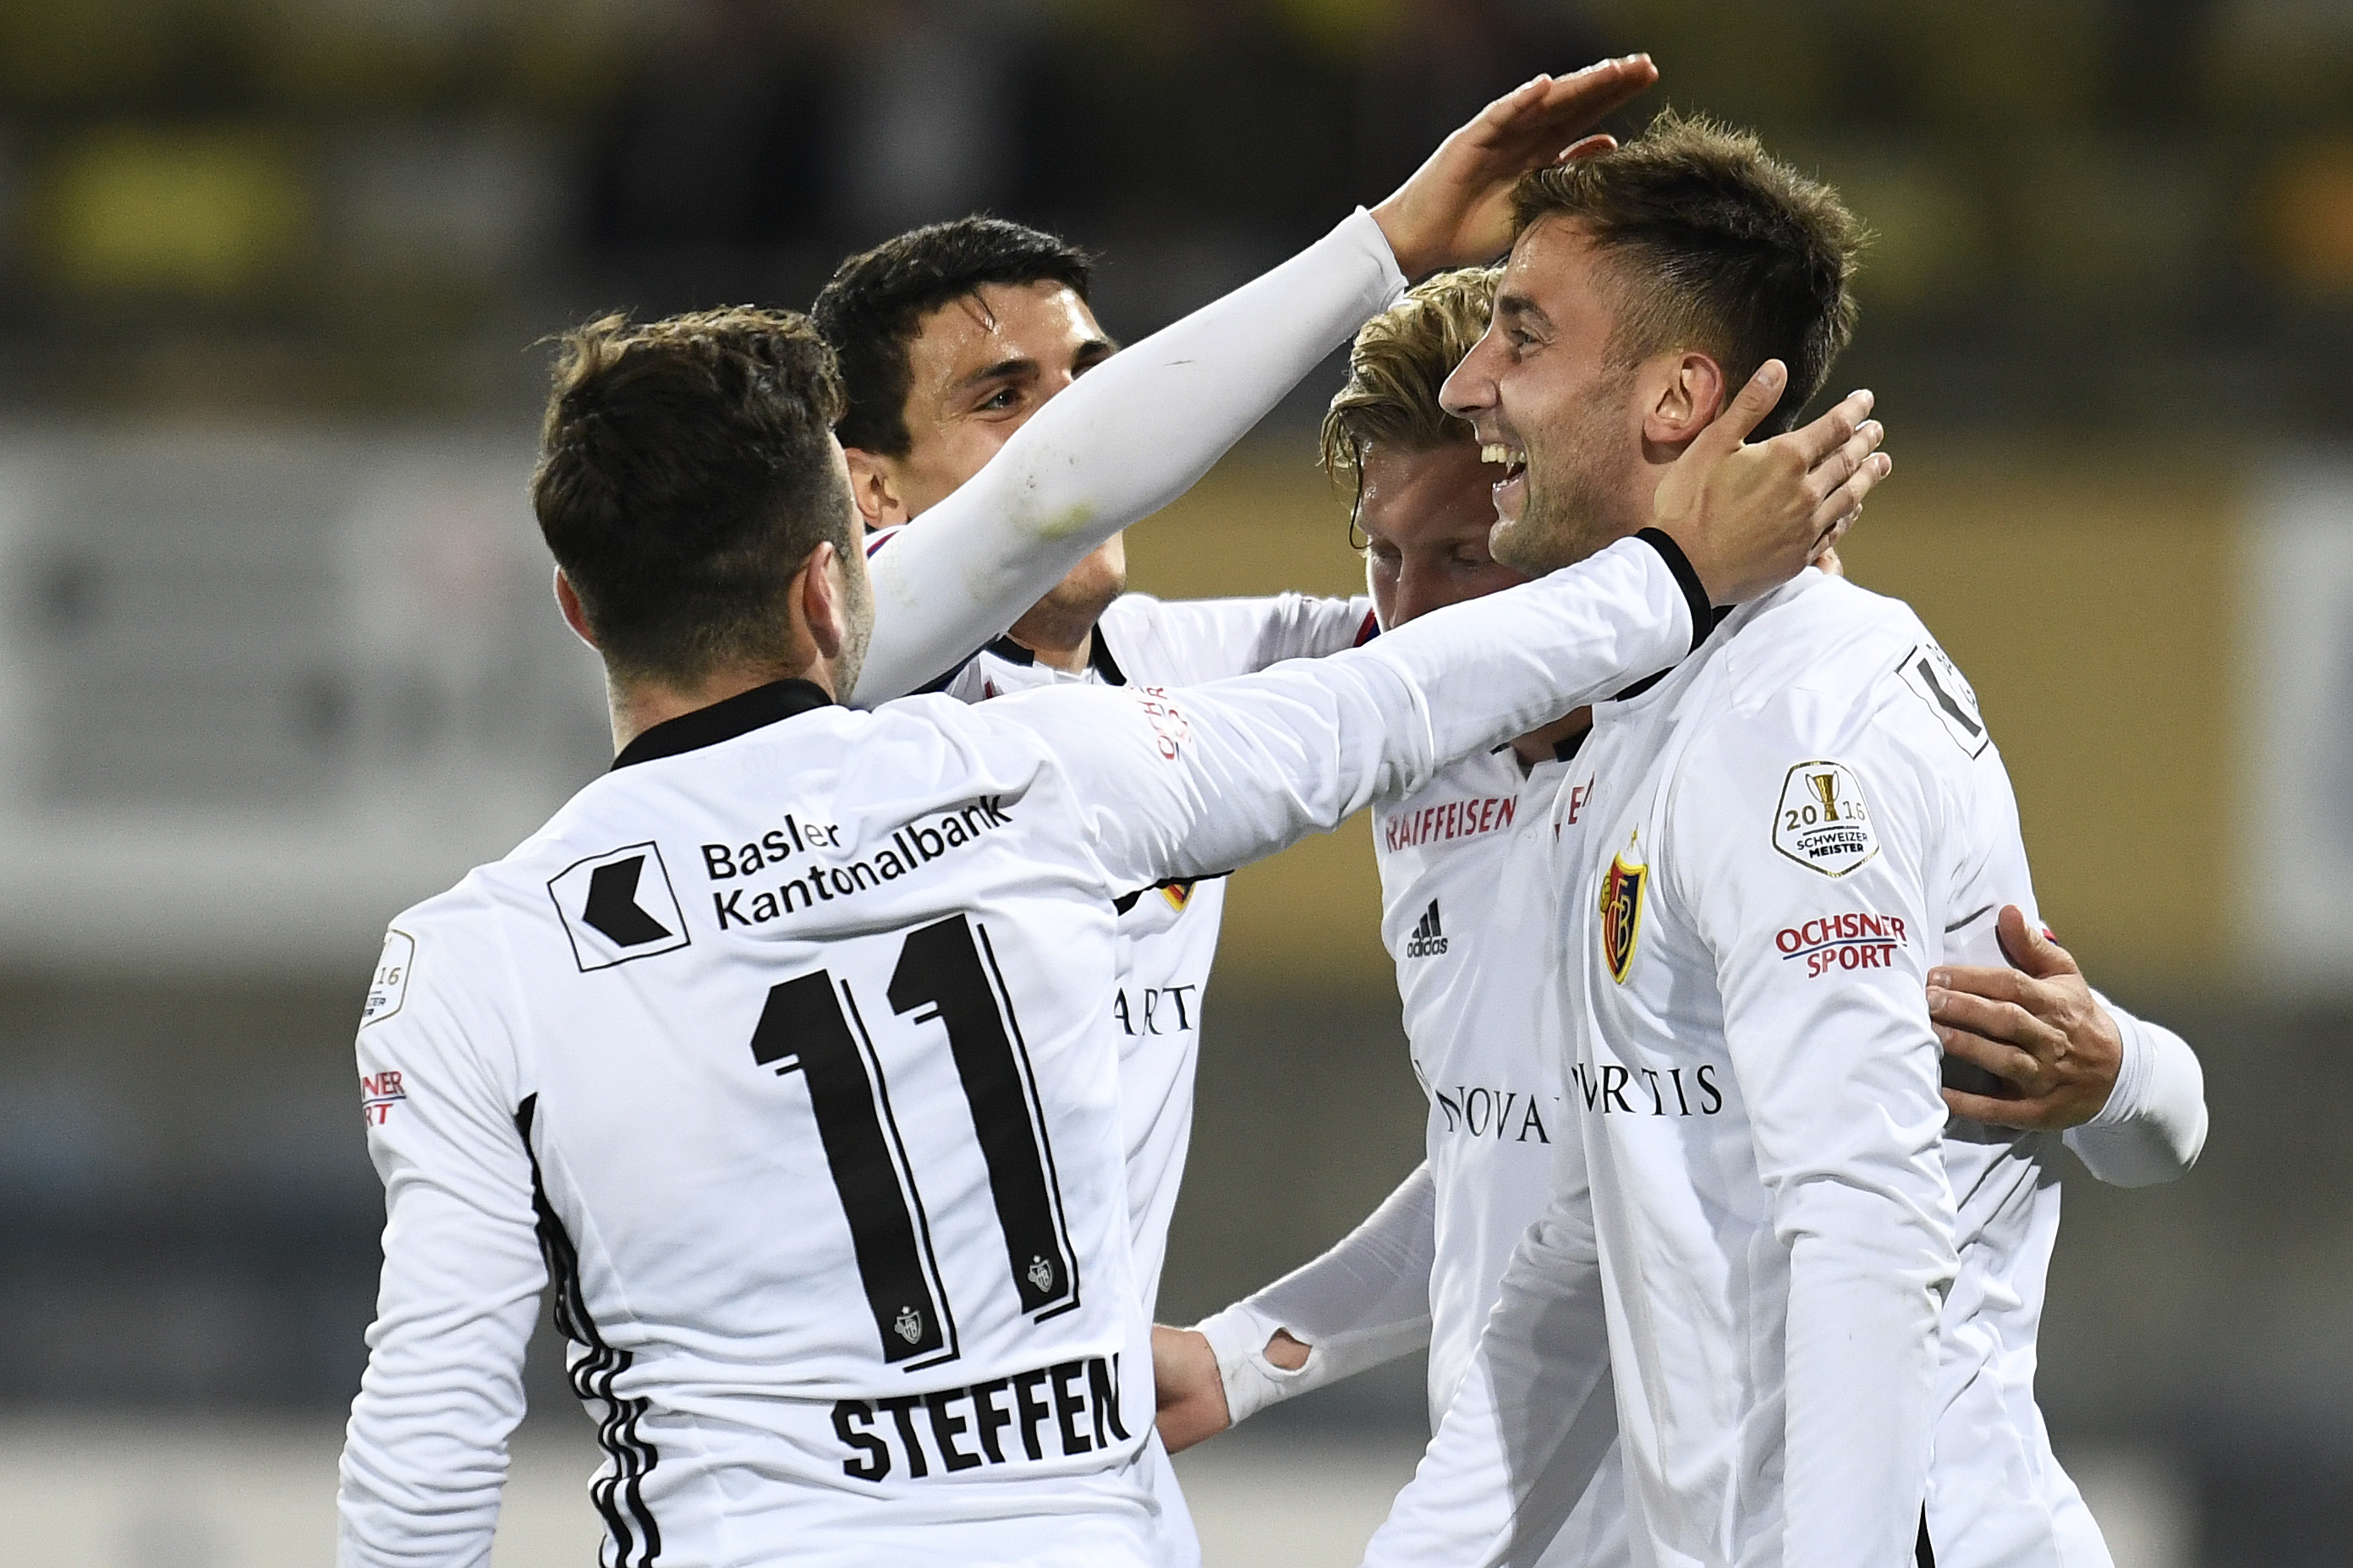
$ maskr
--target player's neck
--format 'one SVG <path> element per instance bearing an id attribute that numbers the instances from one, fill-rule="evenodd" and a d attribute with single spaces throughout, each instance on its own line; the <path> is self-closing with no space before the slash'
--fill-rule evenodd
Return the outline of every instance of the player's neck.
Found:
<path id="1" fill-rule="evenodd" d="M 820 659 L 805 668 L 787 671 L 765 667 L 738 667 L 712 674 L 691 686 L 649 680 L 623 683 L 607 675 L 608 710 L 617 755 L 639 735 L 662 723 L 781 679 L 800 679 L 820 687 L 829 698 L 839 700 L 830 661 Z"/>
<path id="2" fill-rule="evenodd" d="M 1588 707 L 1577 710 L 1558 721 L 1516 738 L 1511 745 L 1525 770 L 1557 758 L 1564 744 L 1585 732 L 1591 726 L 1592 710 Z"/>
<path id="3" fill-rule="evenodd" d="M 1093 634 L 1092 629 L 1082 632 L 1074 644 L 1059 637 L 1050 638 L 1027 636 L 1018 628 L 1009 634 L 1012 640 L 1030 652 L 1038 664 L 1072 674 L 1082 673 L 1088 668 L 1092 657 Z"/>

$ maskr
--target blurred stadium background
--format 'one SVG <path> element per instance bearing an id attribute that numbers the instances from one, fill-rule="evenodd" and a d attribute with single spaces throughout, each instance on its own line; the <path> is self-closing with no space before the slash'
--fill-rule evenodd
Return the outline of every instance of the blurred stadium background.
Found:
<path id="1" fill-rule="evenodd" d="M 362 1365 L 381 1205 L 354 1116 L 349 1034 L 385 918 L 516 839 L 605 759 L 596 673 L 558 626 L 523 497 L 548 333 L 596 309 L 806 301 L 840 254 L 911 224 L 987 206 L 1097 247 L 1104 323 L 1133 338 L 1247 277 L 1390 186 L 1441 132 L 1533 70 L 1647 47 L 1672 102 L 1738 121 L 1841 186 L 1876 229 L 1861 334 L 1839 383 L 1876 386 L 1901 466 L 1849 552 L 1853 576 L 1915 602 L 1975 681 L 2016 777 L 2048 915 L 2109 991 L 2181 1029 L 2204 1054 L 2215 1127 L 2202 1166 L 2177 1187 L 2128 1194 L 2073 1181 L 2044 1342 L 2044 1404 L 2128 1568 L 2294 1568 L 2353 1561 L 2353 11 L 2344 0 L 1983 0 L 1958 5 L 1675 0 L 884 0 L 792 5 L 735 0 L 7 0 L 0 5 L 0 1497 L 26 1559 L 126 1568 L 234 1568 L 326 1560 L 338 1421 Z M 1415 1162 L 1421 1102 L 1403 1055 L 1361 823 L 1239 877 L 1204 1047 L 1198 1136 L 1160 1315 L 1188 1321 L 1336 1237 Z M 1418 1368 L 1283 1409 L 1189 1461 L 1215 1564 L 1348 1563 L 1419 1444 Z M 1168 595 L 1348 588 L 1359 579 L 1308 439 L 1328 373 L 1131 547 L 1136 587 Z M 501 1563 L 589 1561 L 588 1432 L 542 1342 Z"/>

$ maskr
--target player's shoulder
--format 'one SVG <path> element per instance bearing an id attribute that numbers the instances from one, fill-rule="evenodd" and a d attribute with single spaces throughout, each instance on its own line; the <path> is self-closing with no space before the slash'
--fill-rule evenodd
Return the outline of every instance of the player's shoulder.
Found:
<path id="1" fill-rule="evenodd" d="M 1754 789 L 1759 780 L 1781 779 L 1786 794 L 1807 770 L 1849 783 L 1868 775 L 1883 792 L 1908 780 L 1896 793 L 1922 802 L 1970 797 L 1993 785 L 2001 765 L 1968 682 L 1908 605 L 1838 579 L 1811 574 L 1743 611 L 1717 635 L 1733 634 L 1715 653 L 1721 679 L 1674 767 L 1678 796 L 1704 802 L 1724 788 Z"/>
<path id="2" fill-rule="evenodd" d="M 1986 733 L 1969 685 L 1910 605 L 1839 578 L 1811 574 L 1737 614 L 1722 653 L 1724 708 L 1767 728 L 1782 727 L 1826 742 L 1872 731 L 1900 738 L 1949 729 L 1971 756 L 1982 750 Z"/>

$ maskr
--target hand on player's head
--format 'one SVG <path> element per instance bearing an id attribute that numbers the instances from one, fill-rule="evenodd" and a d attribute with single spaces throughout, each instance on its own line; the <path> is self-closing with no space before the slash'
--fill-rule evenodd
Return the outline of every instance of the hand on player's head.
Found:
<path id="1" fill-rule="evenodd" d="M 1892 458 L 1877 450 L 1885 432 L 1869 416 L 1874 399 L 1867 390 L 1850 395 L 1811 424 L 1760 443 L 1745 440 L 1779 401 L 1787 381 L 1786 367 L 1768 360 L 1717 418 L 1695 437 L 1661 481 L 1653 504 L 1653 522 L 1682 545 L 1711 596 L 1720 603 L 1739 603 L 1787 582 L 1838 540 L 1857 516 L 1863 499 L 1892 469 Z"/>
<path id="2" fill-rule="evenodd" d="M 1658 71 L 1646 54 L 1599 61 L 1566 77 L 1541 75 L 1491 103 L 1472 121 L 1452 132 L 1399 190 L 1372 209 L 1405 275 L 1411 279 L 1440 268 L 1486 262 L 1509 248 L 1513 237 L 1512 191 L 1523 173 L 1570 158 L 1607 151 L 1615 142 L 1591 133 L 1602 121 L 1657 81 Z"/>

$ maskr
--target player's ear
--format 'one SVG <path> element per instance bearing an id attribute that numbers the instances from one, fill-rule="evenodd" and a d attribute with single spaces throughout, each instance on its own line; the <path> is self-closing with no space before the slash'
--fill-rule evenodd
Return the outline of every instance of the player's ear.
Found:
<path id="1" fill-rule="evenodd" d="M 798 618 L 805 624 L 819 661 L 836 658 L 849 640 L 850 626 L 845 563 L 832 542 L 821 540 L 810 552 L 793 584 Z"/>
<path id="2" fill-rule="evenodd" d="M 1687 351 L 1665 362 L 1645 411 L 1643 435 L 1645 441 L 1679 448 L 1698 435 L 1723 411 L 1730 395 L 1721 368 L 1710 355 Z"/>
<path id="3" fill-rule="evenodd" d="M 909 521 L 912 515 L 898 491 L 890 458 L 861 448 L 846 447 L 843 453 L 848 466 L 853 498 L 865 527 L 874 529 L 896 526 Z"/>
<path id="4" fill-rule="evenodd" d="M 577 637 L 592 650 L 598 650 L 598 645 L 577 592 L 561 569 L 555 571 L 554 585 L 555 598 L 565 621 Z"/>

